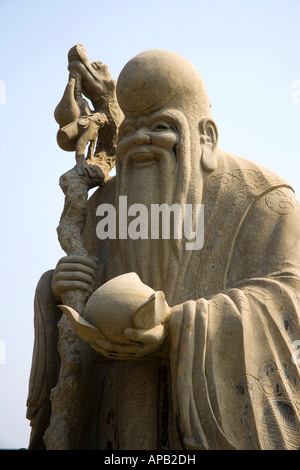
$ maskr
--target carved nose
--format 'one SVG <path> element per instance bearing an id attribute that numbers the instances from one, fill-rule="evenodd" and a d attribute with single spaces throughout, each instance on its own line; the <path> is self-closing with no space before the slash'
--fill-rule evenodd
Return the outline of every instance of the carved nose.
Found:
<path id="1" fill-rule="evenodd" d="M 136 131 L 132 138 L 133 144 L 136 145 L 150 144 L 151 142 L 151 138 L 148 132 L 144 129 L 138 129 L 140 130 Z"/>

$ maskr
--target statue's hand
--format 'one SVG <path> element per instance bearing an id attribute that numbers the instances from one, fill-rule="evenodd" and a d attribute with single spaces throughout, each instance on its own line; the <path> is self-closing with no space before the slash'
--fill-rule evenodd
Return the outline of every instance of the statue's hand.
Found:
<path id="1" fill-rule="evenodd" d="M 52 290 L 53 294 L 57 300 L 61 301 L 62 294 L 68 290 L 79 289 L 85 291 L 89 296 L 93 290 L 95 273 L 98 265 L 96 257 L 88 257 L 73 255 L 70 256 L 67 256 L 60 259 L 55 269 L 52 281 Z"/>
<path id="2" fill-rule="evenodd" d="M 160 324 L 149 330 L 143 329 L 128 329 L 124 330 L 124 336 L 132 342 L 132 344 L 123 344 L 115 343 L 105 339 L 97 339 L 93 346 L 97 351 L 106 356 L 113 358 L 125 360 L 133 360 L 161 351 L 166 337 L 166 329 L 164 325 Z"/>
<path id="3" fill-rule="evenodd" d="M 171 313 L 171 310 L 165 300 L 164 294 L 160 291 L 155 293 L 152 297 L 138 308 L 133 319 L 134 328 L 126 328 L 123 332 L 124 337 L 128 339 L 133 344 L 123 344 L 115 343 L 105 339 L 100 339 L 96 341 L 97 345 L 97 350 L 104 355 L 111 357 L 122 359 L 133 359 L 142 357 L 162 351 L 167 335 L 167 321 Z"/>

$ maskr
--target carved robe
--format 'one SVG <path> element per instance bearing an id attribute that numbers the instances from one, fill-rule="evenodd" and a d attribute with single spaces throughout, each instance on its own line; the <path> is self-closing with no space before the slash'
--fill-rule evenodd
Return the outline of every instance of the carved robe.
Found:
<path id="1" fill-rule="evenodd" d="M 171 387 L 169 409 L 165 413 L 165 419 L 170 412 L 167 422 L 160 421 L 158 428 L 165 426 L 165 430 L 153 440 L 164 437 L 164 446 L 182 446 L 186 448 L 231 449 L 296 449 L 300 447 L 300 400 L 299 367 L 295 353 L 297 342 L 300 338 L 299 317 L 300 220 L 298 204 L 290 187 L 275 174 L 250 162 L 224 153 L 219 158 L 217 171 L 208 175 L 204 182 L 205 241 L 202 249 L 194 252 L 179 272 L 169 272 L 175 286 L 171 297 L 167 295 L 169 305 L 176 306 L 169 322 L 170 360 Z M 156 401 L 164 396 L 161 384 L 162 366 L 154 366 L 160 359 L 152 358 L 135 365 L 140 371 L 135 378 L 137 390 L 143 383 L 146 389 L 141 391 L 140 403 L 145 400 L 145 414 L 151 403 L 151 393 L 159 416 L 149 415 L 155 428 L 162 415 L 162 404 Z M 140 416 L 131 416 L 136 434 L 143 441 L 143 406 L 139 406 Z M 158 390 L 154 391 L 152 386 L 158 382 Z M 96 194 L 93 202 L 97 205 L 99 200 Z M 148 433 L 154 435 L 149 422 Z M 128 445 L 137 445 L 128 438 Z M 168 286 L 160 286 L 167 293 Z M 135 413 L 133 404 L 129 413 Z M 139 419 L 142 425 L 137 429 Z M 128 369 L 134 370 L 132 363 Z"/>
<path id="2" fill-rule="evenodd" d="M 217 170 L 205 176 L 203 195 L 205 226 L 204 247 L 184 259 L 179 270 L 170 271 L 166 284 L 159 287 L 165 292 L 167 303 L 175 309 L 168 323 L 168 358 L 157 355 L 133 362 L 111 360 L 97 355 L 95 359 L 95 397 L 84 448 L 116 449 L 300 449 L 300 404 L 299 359 L 297 363 L 297 342 L 300 338 L 299 314 L 300 288 L 300 224 L 299 207 L 292 190 L 281 178 L 258 165 L 228 154 L 220 153 Z M 113 179 L 103 190 L 95 193 L 90 200 L 90 208 L 85 231 L 85 239 L 88 250 L 100 258 L 98 285 L 122 273 L 110 265 L 110 252 L 109 241 L 100 242 L 96 236 L 96 207 L 101 203 L 114 201 L 115 188 Z"/>

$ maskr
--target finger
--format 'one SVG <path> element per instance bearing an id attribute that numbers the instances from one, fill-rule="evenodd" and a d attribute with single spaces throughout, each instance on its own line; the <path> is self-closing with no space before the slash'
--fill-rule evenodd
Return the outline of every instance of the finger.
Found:
<path id="1" fill-rule="evenodd" d="M 103 347 L 99 344 L 99 340 L 97 340 L 97 343 L 93 343 L 91 346 L 97 351 L 104 356 L 113 359 L 126 360 L 130 359 L 132 360 L 141 356 L 137 355 L 135 351 L 123 351 L 125 350 L 119 351 L 117 350 L 112 347 L 107 350 L 107 349 Z"/>
<path id="2" fill-rule="evenodd" d="M 116 352 L 115 353 L 106 351 L 106 350 L 102 348 L 98 345 L 94 343 L 95 344 L 91 345 L 94 349 L 102 355 L 111 359 L 120 360 L 131 360 L 129 361 L 137 360 L 141 358 L 145 357 L 157 352 L 158 350 L 159 349 L 152 347 L 148 347 L 141 350 L 129 353 L 124 352 L 120 353 Z"/>
<path id="3" fill-rule="evenodd" d="M 93 348 L 105 356 L 109 357 L 123 360 L 127 359 L 131 360 L 151 354 L 157 351 L 157 345 L 148 345 L 146 346 L 142 344 L 128 345 L 124 345 L 116 344 L 106 340 L 99 339 L 93 344 Z"/>
<path id="4" fill-rule="evenodd" d="M 54 291 L 59 296 L 67 290 L 85 290 L 89 295 L 93 292 L 94 288 L 94 281 L 90 278 L 85 278 L 84 276 L 80 277 L 78 275 L 73 277 L 72 276 L 66 277 L 59 274 L 53 278 L 53 282 L 52 284 Z"/>
<path id="5" fill-rule="evenodd" d="M 132 341 L 142 342 L 145 345 L 155 344 L 160 345 L 164 341 L 165 335 L 165 329 L 162 325 L 158 325 L 151 329 L 135 329 L 129 328 L 125 329 L 123 333 L 126 338 Z"/>
<path id="6" fill-rule="evenodd" d="M 73 255 L 69 255 L 64 257 L 59 260 L 58 266 L 63 263 L 77 263 L 92 267 L 92 268 L 96 269 L 98 265 L 98 259 L 94 256 L 87 256 Z"/>
<path id="7" fill-rule="evenodd" d="M 100 347 L 98 344 L 94 343 L 95 344 L 91 345 L 94 349 L 102 355 L 111 359 L 120 360 L 132 360 L 136 359 L 142 356 L 140 356 L 135 353 L 123 353 L 125 352 L 120 353 L 116 351 L 114 352 L 108 351 L 105 349 Z"/>
<path id="8" fill-rule="evenodd" d="M 77 263 L 62 263 L 57 266 L 56 273 L 63 272 L 69 272 L 73 271 L 74 272 L 85 273 L 91 275 L 93 278 L 95 274 L 95 269 L 89 266 Z"/>
<path id="9" fill-rule="evenodd" d="M 130 353 L 134 353 L 137 347 L 141 347 L 143 345 L 138 345 L 124 344 L 114 343 L 108 340 L 103 339 L 99 339 L 98 341 L 97 339 L 97 344 L 104 349 L 109 353 L 114 354 L 120 354 L 124 353 L 128 354 Z"/>
<path id="10" fill-rule="evenodd" d="M 86 283 L 78 281 L 60 281 L 55 284 L 55 291 L 59 296 L 67 290 L 77 290 L 77 289 L 86 291 L 86 292 L 90 293 L 92 289 L 90 285 Z"/>
<path id="11" fill-rule="evenodd" d="M 84 282 L 90 285 L 91 283 L 92 285 L 94 276 L 80 272 L 76 271 L 72 272 L 65 271 L 67 272 L 61 272 L 55 273 L 54 278 L 54 282 L 58 282 L 66 280 L 67 281 L 77 281 Z"/>

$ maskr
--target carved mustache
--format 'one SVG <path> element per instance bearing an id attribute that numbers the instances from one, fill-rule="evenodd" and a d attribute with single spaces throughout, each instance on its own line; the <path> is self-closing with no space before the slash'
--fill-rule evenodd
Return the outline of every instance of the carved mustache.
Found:
<path id="1" fill-rule="evenodd" d="M 174 153 L 173 154 L 176 159 L 176 145 L 172 152 L 163 148 L 157 146 L 152 144 L 149 145 L 143 145 L 132 148 L 127 152 L 123 158 L 124 162 L 128 164 L 132 162 L 156 160 L 159 160 L 170 155 L 170 153 Z"/>

